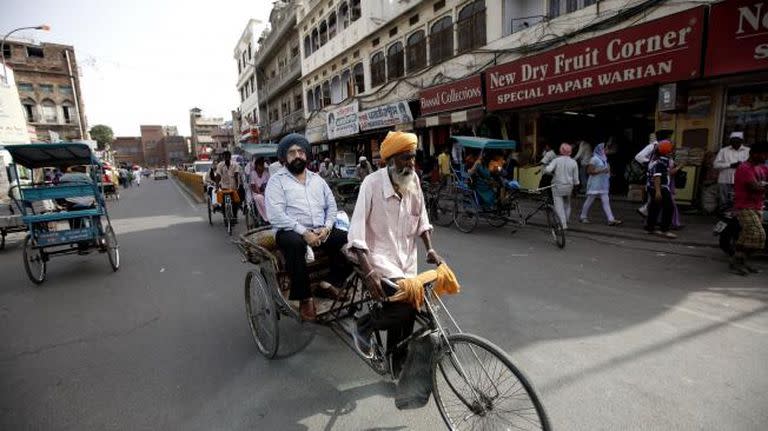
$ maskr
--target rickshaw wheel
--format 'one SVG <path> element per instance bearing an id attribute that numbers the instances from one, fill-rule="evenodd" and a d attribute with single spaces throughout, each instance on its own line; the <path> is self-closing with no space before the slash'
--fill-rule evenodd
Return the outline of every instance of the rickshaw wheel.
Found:
<path id="1" fill-rule="evenodd" d="M 456 226 L 462 233 L 470 233 L 475 229 L 479 221 L 479 210 L 472 195 L 464 193 L 457 198 L 456 204 L 454 207 L 454 214 L 453 218 Z"/>
<path id="2" fill-rule="evenodd" d="M 564 248 L 566 243 L 565 232 L 557 216 L 552 208 L 548 206 L 546 210 L 548 226 L 549 226 L 551 234 L 556 245 L 560 249 Z"/>
<path id="3" fill-rule="evenodd" d="M 44 282 L 46 277 L 46 269 L 47 265 L 45 259 L 45 255 L 42 249 L 33 249 L 34 243 L 30 235 L 27 235 L 24 242 L 23 252 L 24 264 L 27 274 L 31 281 L 36 284 L 40 284 Z"/>
<path id="4" fill-rule="evenodd" d="M 119 248 L 117 240 L 113 228 L 109 224 L 105 230 L 105 235 L 106 249 L 109 261 L 111 267 L 115 272 L 119 269 L 120 265 L 120 261 Z"/>
<path id="5" fill-rule="evenodd" d="M 266 358 L 273 359 L 277 353 L 279 344 L 278 319 L 276 307 L 268 285 L 260 271 L 249 271 L 246 276 L 245 281 L 245 295 L 246 313 L 252 334 L 259 350 Z"/>
<path id="6" fill-rule="evenodd" d="M 452 195 L 448 187 L 446 186 L 441 186 L 438 190 L 431 205 L 433 214 L 430 215 L 433 222 L 439 226 L 446 227 L 450 226 L 454 222 L 453 217 L 453 213 L 455 212 L 456 200 Z"/>
<path id="7" fill-rule="evenodd" d="M 209 225 L 212 225 L 212 206 L 210 197 L 207 197 L 207 208 Z"/>
<path id="8" fill-rule="evenodd" d="M 533 387 L 526 377 L 512 362 L 508 355 L 498 347 L 483 338 L 471 334 L 461 333 L 448 335 L 447 342 L 438 351 L 432 366 L 432 378 L 434 399 L 445 422 L 451 430 L 471 429 L 478 424 L 483 429 L 551 430 L 547 415 Z"/>

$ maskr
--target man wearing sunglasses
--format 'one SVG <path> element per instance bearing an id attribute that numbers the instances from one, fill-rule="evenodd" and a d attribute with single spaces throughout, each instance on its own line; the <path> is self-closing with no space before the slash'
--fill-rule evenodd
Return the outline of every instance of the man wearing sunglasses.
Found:
<path id="1" fill-rule="evenodd" d="M 395 290 L 387 284 L 382 284 L 383 277 L 393 281 L 417 276 L 417 241 L 420 237 L 427 251 L 427 263 L 440 264 L 442 259 L 432 247 L 431 236 L 432 227 L 428 218 L 424 199 L 415 170 L 417 139 L 414 133 L 390 132 L 381 145 L 381 157 L 386 163 L 386 167 L 368 175 L 361 184 L 357 202 L 350 224 L 348 249 L 357 259 L 364 276 L 364 282 L 373 298 L 381 300 L 394 294 Z M 361 317 L 353 334 L 356 348 L 365 356 L 371 356 L 371 333 L 376 330 L 387 330 L 387 351 L 393 353 L 391 364 L 394 376 L 398 375 L 400 366 L 405 358 L 405 349 L 394 350 L 397 344 L 413 332 L 416 310 L 409 304 L 401 302 L 384 302 L 382 308 L 378 313 Z"/>

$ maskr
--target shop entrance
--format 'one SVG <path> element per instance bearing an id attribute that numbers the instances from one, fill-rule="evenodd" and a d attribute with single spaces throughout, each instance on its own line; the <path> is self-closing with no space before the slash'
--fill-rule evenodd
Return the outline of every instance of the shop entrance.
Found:
<path id="1" fill-rule="evenodd" d="M 629 186 L 624 174 L 636 154 L 649 143 L 649 135 L 654 132 L 655 122 L 655 100 L 651 98 L 644 98 L 633 102 L 588 107 L 555 112 L 546 112 L 541 115 L 538 132 L 540 145 L 548 143 L 556 150 L 563 141 L 574 145 L 574 155 L 576 154 L 575 143 L 581 140 L 589 142 L 593 148 L 599 143 L 608 143 L 608 158 L 612 169 L 611 194 L 626 194 Z"/>

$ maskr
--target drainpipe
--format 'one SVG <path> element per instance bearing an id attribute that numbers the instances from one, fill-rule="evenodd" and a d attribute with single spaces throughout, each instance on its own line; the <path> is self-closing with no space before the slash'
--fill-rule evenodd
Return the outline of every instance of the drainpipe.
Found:
<path id="1" fill-rule="evenodd" d="M 68 71 L 70 79 L 70 83 L 73 90 L 73 94 L 75 99 L 75 110 L 77 115 L 78 121 L 78 128 L 81 139 L 85 139 L 85 136 L 83 128 L 84 119 L 81 114 L 80 107 L 80 97 L 78 92 L 78 88 L 76 87 L 73 72 L 69 51 L 68 49 L 65 49 L 65 56 L 67 63 Z"/>

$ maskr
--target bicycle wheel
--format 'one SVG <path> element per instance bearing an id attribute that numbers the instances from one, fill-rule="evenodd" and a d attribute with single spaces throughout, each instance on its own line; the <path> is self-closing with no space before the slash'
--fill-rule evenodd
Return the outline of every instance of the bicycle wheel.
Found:
<path id="1" fill-rule="evenodd" d="M 120 266 L 120 261 L 119 248 L 115 234 L 113 229 L 111 225 L 108 225 L 105 231 L 105 238 L 108 257 L 111 268 L 116 272 Z"/>
<path id="2" fill-rule="evenodd" d="M 566 240 L 565 235 L 565 231 L 562 226 L 562 225 L 554 211 L 552 207 L 548 205 L 546 208 L 547 221 L 549 229 L 552 237 L 557 247 L 561 249 L 565 247 Z"/>
<path id="3" fill-rule="evenodd" d="M 510 211 L 505 207 L 495 209 L 492 213 L 488 215 L 488 222 L 492 227 L 497 228 L 501 228 L 505 226 L 509 221 Z M 504 205 L 501 201 L 496 205 Z"/>
<path id="4" fill-rule="evenodd" d="M 479 221 L 479 209 L 472 194 L 468 193 L 462 193 L 456 200 L 453 215 L 453 219 L 456 226 L 462 233 L 471 233 L 476 227 Z"/>
<path id="5" fill-rule="evenodd" d="M 471 334 L 460 333 L 448 335 L 448 345 L 443 346 L 438 353 L 433 364 L 432 375 L 434 397 L 439 410 L 446 424 L 451 430 L 482 429 L 550 430 L 550 424 L 545 411 L 533 387 L 525 376 L 512 362 L 505 352 L 485 339 Z"/>
<path id="6" fill-rule="evenodd" d="M 431 216 L 434 223 L 439 226 L 446 227 L 450 226 L 454 222 L 453 218 L 453 214 L 455 210 L 456 201 L 455 197 L 451 195 L 450 191 L 446 186 L 441 186 L 433 198 L 431 205 L 433 214 Z"/>
<path id="7" fill-rule="evenodd" d="M 274 358 L 277 352 L 279 343 L 279 335 L 277 321 L 277 313 L 275 304 L 270 293 L 270 288 L 263 276 L 259 271 L 249 271 L 246 276 L 245 281 L 245 296 L 246 312 L 251 332 L 259 350 L 266 358 L 270 359 Z"/>
<path id="8" fill-rule="evenodd" d="M 209 196 L 206 196 L 207 200 L 207 208 L 209 225 L 212 225 L 212 207 L 211 200 Z"/>
<path id="9" fill-rule="evenodd" d="M 29 234 L 25 237 L 23 249 L 24 266 L 29 279 L 36 284 L 40 284 L 44 282 L 46 277 L 46 264 L 44 252 L 41 248 L 34 248 L 35 244 L 34 241 Z"/>

